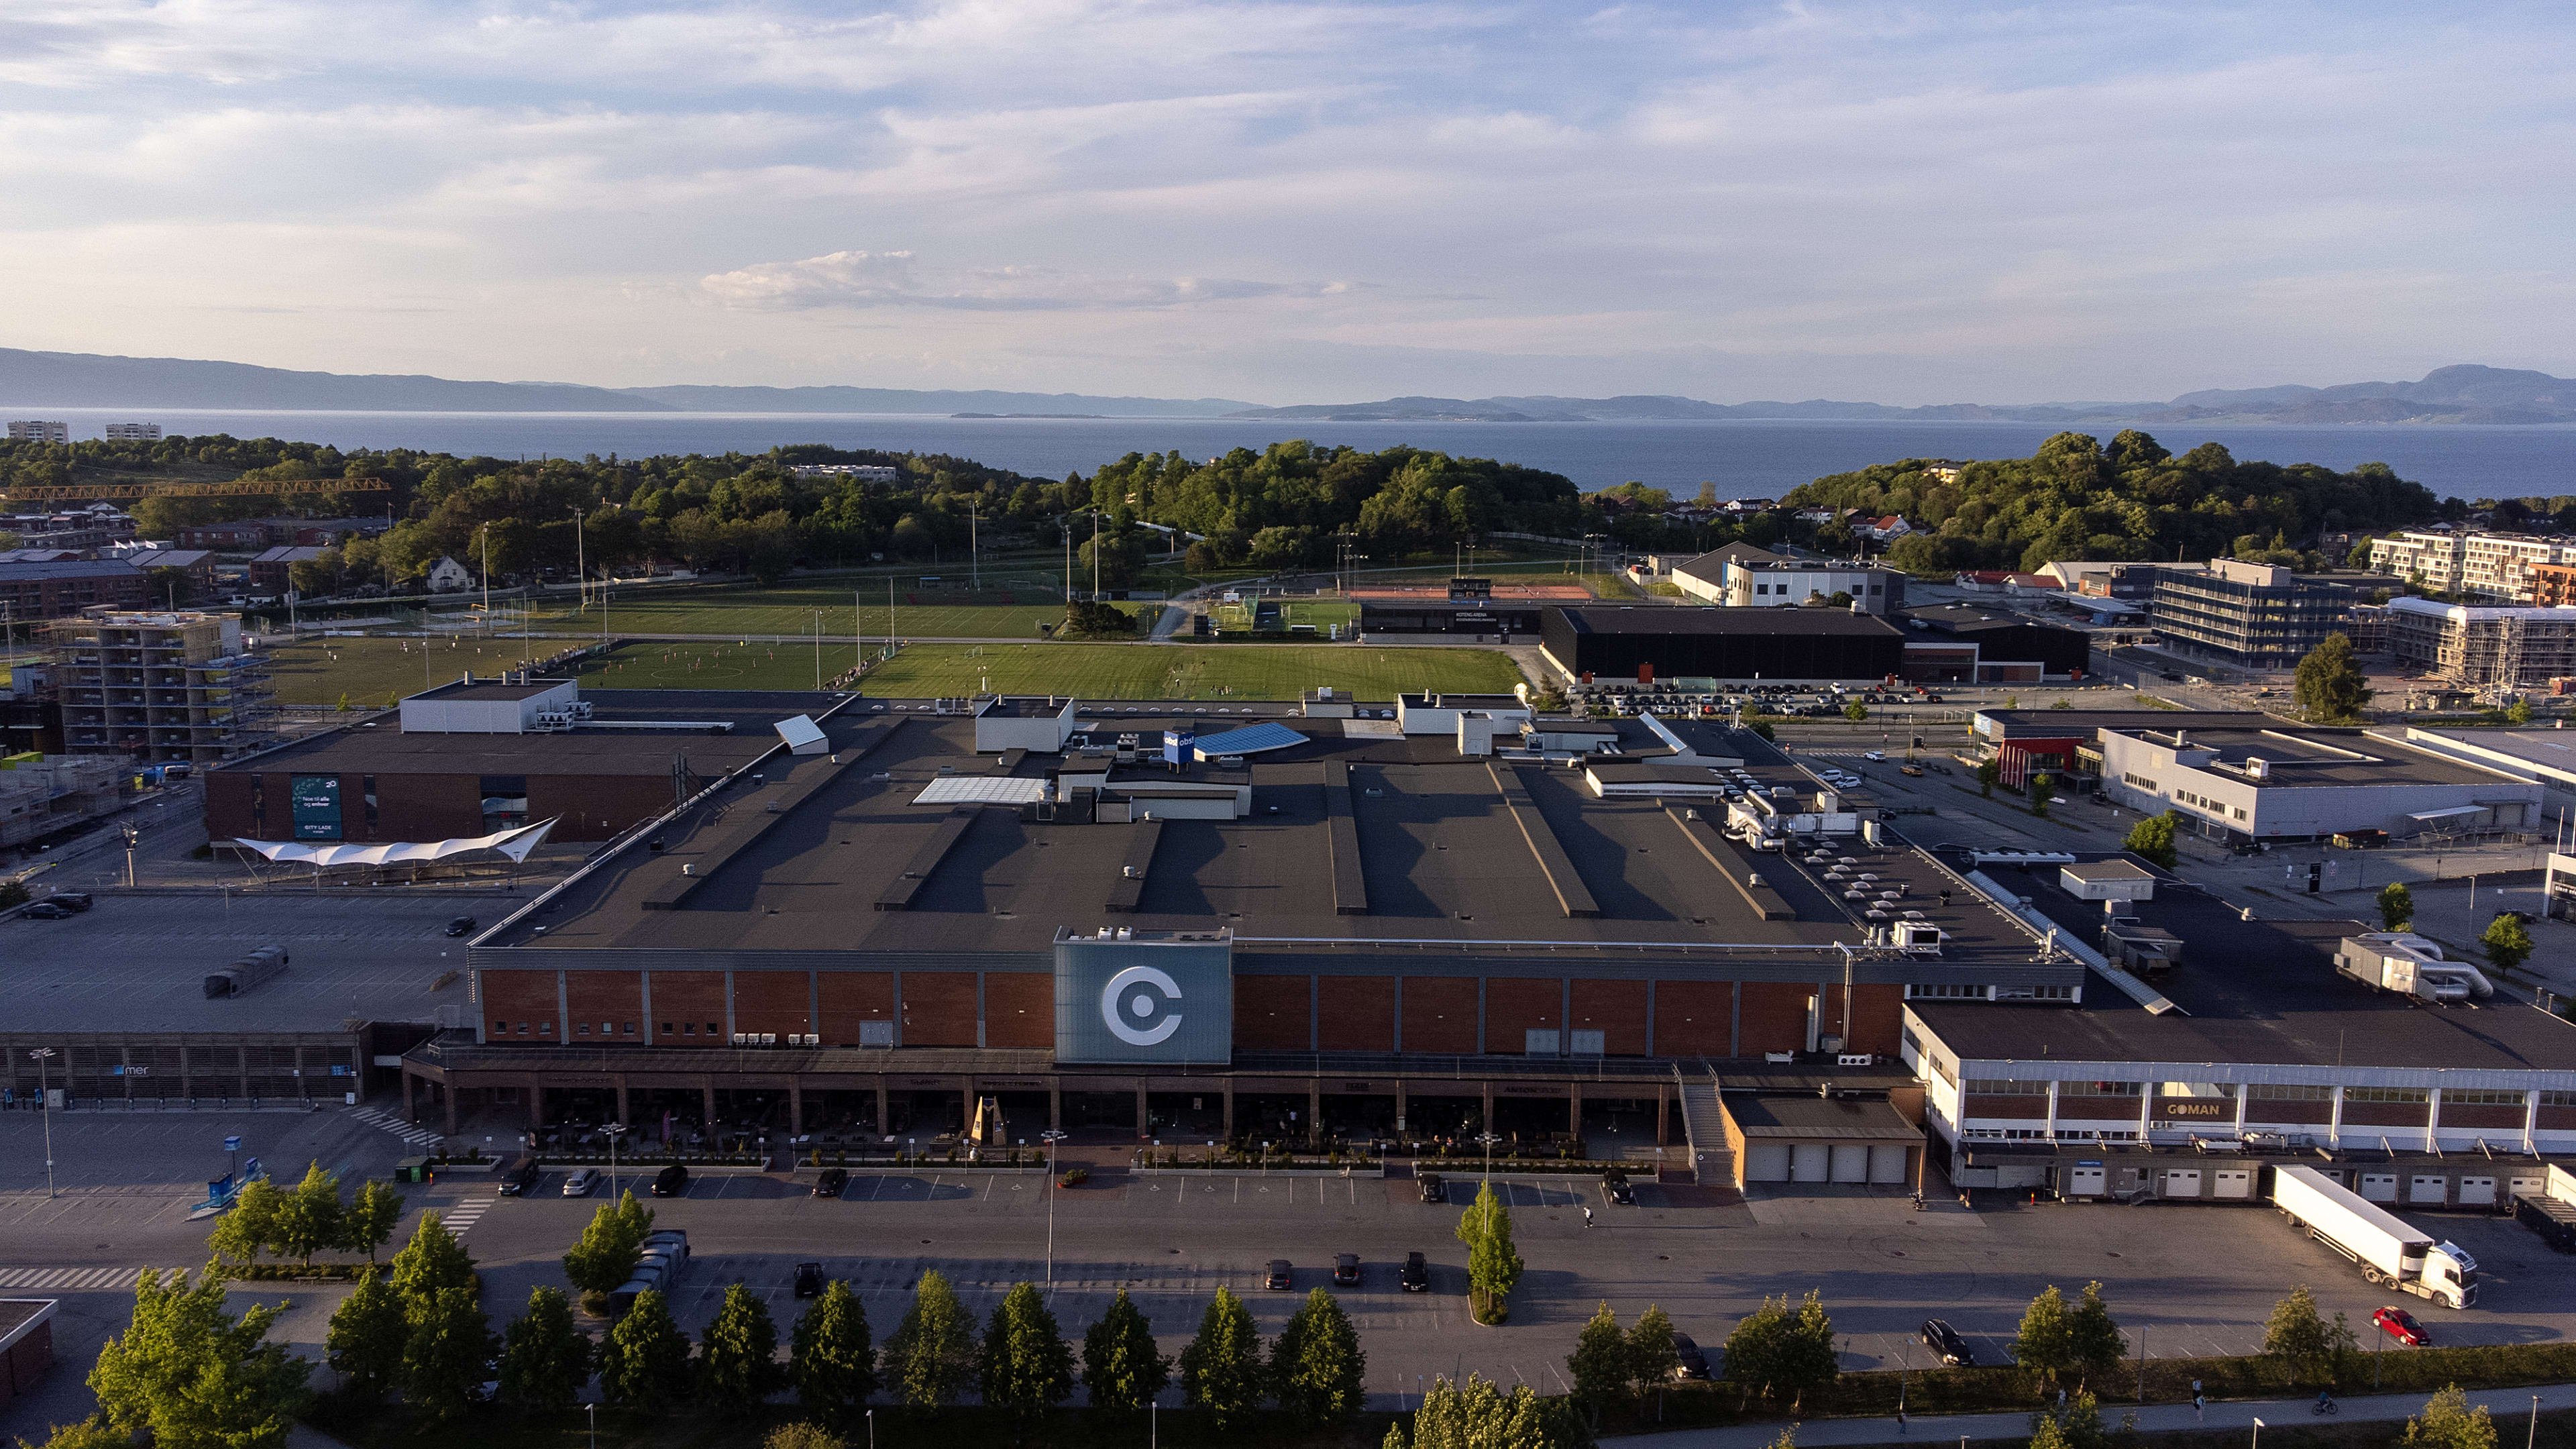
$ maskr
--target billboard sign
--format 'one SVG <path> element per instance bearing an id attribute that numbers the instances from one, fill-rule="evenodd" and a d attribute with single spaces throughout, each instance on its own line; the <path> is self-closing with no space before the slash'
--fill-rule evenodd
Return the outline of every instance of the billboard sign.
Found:
<path id="1" fill-rule="evenodd" d="M 1056 1059 L 1062 1063 L 1221 1064 L 1231 1061 L 1233 1021 L 1230 931 L 1176 932 L 1105 929 L 1096 933 L 1059 932 L 1055 946 Z"/>
<path id="2" fill-rule="evenodd" d="M 341 782 L 337 775 L 296 775 L 291 778 L 290 794 L 294 836 L 297 841 L 342 839 Z"/>

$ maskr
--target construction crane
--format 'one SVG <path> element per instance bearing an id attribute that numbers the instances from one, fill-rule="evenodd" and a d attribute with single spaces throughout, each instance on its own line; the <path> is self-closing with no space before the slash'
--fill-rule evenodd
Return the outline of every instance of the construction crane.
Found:
<path id="1" fill-rule="evenodd" d="M 238 480 L 219 482 L 175 483 L 133 482 L 51 485 L 0 486 L 0 497 L 13 504 L 86 500 L 128 500 L 155 497 L 189 498 L 239 496 L 270 496 L 294 494 L 391 492 L 391 485 L 379 477 L 284 480 Z"/>

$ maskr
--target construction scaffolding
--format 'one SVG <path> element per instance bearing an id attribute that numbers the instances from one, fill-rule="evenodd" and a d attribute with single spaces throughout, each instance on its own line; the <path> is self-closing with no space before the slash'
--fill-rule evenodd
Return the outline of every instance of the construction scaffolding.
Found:
<path id="1" fill-rule="evenodd" d="M 270 732 L 275 714 L 268 663 L 242 645 L 238 615 L 182 612 L 116 613 L 51 621 L 46 629 L 53 656 L 51 676 L 63 717 L 66 744 L 75 754 L 115 753 L 139 761 L 212 764 L 237 753 Z"/>

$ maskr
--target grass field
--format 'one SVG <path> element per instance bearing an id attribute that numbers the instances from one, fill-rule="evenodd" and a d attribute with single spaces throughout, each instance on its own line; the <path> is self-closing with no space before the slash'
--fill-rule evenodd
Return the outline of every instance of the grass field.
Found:
<path id="1" fill-rule="evenodd" d="M 611 595 L 608 626 L 613 633 L 789 638 L 812 633 L 818 620 L 825 636 L 856 632 L 881 640 L 888 634 L 889 606 L 882 581 L 854 580 L 851 584 L 787 586 L 763 590 L 691 589 L 641 593 L 630 599 Z M 941 597 L 934 591 L 898 588 L 891 613 L 894 631 L 907 638 L 1036 638 L 1041 624 L 1059 624 L 1064 612 L 1059 586 L 1038 580 L 999 585 L 988 576 L 985 595 L 1015 595 L 1013 603 L 916 603 L 920 599 Z M 538 610 L 535 627 L 578 633 L 596 632 L 600 621 L 596 604 L 583 611 L 557 604 Z M 1160 608 L 1154 603 L 1125 605 L 1130 613 Z"/>
<path id="2" fill-rule="evenodd" d="M 1522 676 L 1508 657 L 1491 651 L 1307 645 L 917 644 L 869 671 L 860 688 L 871 696 L 906 698 L 958 696 L 989 689 L 1014 694 L 1060 694 L 1099 699 L 1201 699 L 1292 700 L 1304 689 L 1327 683 L 1364 699 L 1387 700 L 1400 689 L 1506 693 Z M 594 688 L 658 688 L 811 689 L 814 677 L 811 649 L 754 642 L 751 646 L 642 642 L 628 645 L 585 671 L 584 682 Z M 836 661 L 827 646 L 823 665 L 826 679 L 849 663 L 846 645 Z"/>
<path id="3" fill-rule="evenodd" d="M 544 657 L 579 641 L 539 638 L 524 642 L 516 638 L 429 640 L 425 659 L 422 640 L 386 638 L 311 639 L 268 648 L 276 694 L 280 703 L 318 705 L 335 704 L 345 692 L 353 707 L 382 708 L 390 696 L 416 694 L 428 683 L 452 682 L 469 669 L 480 676 L 516 667 L 533 647 L 536 657 Z M 848 667 L 849 648 L 842 647 L 842 668 Z"/>

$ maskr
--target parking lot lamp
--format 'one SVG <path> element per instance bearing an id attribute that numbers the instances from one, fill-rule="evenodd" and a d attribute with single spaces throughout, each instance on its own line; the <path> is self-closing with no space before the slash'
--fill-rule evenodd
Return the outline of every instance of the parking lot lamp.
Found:
<path id="1" fill-rule="evenodd" d="M 1475 1139 L 1484 1146 L 1484 1177 L 1489 1183 L 1491 1172 L 1491 1158 L 1492 1148 L 1499 1139 L 1496 1134 L 1486 1130 Z"/>
<path id="2" fill-rule="evenodd" d="M 38 1104 L 43 1121 L 49 1199 L 55 1197 L 54 1161 L 50 1136 L 50 1123 L 51 1105 L 47 1064 L 56 1053 L 53 1048 L 36 1048 L 29 1054 L 39 1062 L 40 1090 Z"/>
<path id="3" fill-rule="evenodd" d="M 612 1190 L 610 1199 L 613 1204 L 618 1198 L 618 1172 L 616 1155 L 618 1140 L 628 1129 L 624 1124 L 611 1123 L 603 1126 L 602 1131 L 608 1137 L 611 1162 Z"/>
<path id="4" fill-rule="evenodd" d="M 2258 1417 L 2252 1420 L 2252 1432 L 2249 1438 L 2249 1449 L 2254 1449 L 2259 1443 L 2259 1430 L 2265 1426 L 2265 1421 Z"/>
<path id="5" fill-rule="evenodd" d="M 1046 1190 L 1049 1201 L 1046 1279 L 1051 1289 L 1053 1278 L 1053 1248 L 1055 1232 L 1055 1193 L 1058 1189 L 1056 1178 L 1056 1144 L 1067 1136 L 1063 1131 L 1051 1129 L 1041 1134 L 1046 1145 L 1048 1158 L 1048 1186 Z"/>
<path id="6" fill-rule="evenodd" d="M 592 1401 L 584 1405 L 588 1413 L 590 1449 L 596 1449 L 596 1413 L 597 1401 Z"/>

